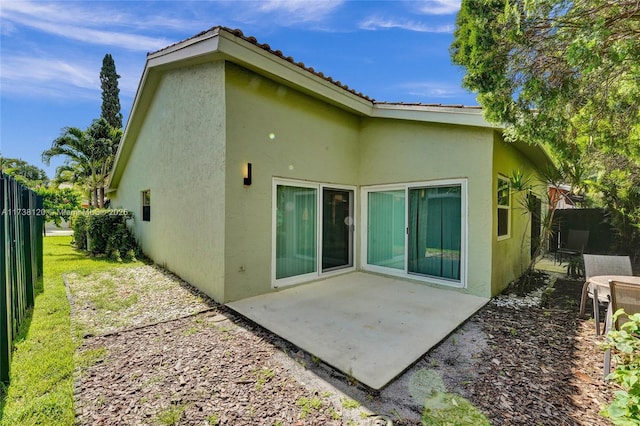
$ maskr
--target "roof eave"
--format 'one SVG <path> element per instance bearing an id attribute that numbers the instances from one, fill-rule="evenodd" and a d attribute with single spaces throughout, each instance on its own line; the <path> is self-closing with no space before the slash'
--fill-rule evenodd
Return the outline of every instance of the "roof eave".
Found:
<path id="1" fill-rule="evenodd" d="M 448 124 L 480 127 L 497 129 L 501 129 L 500 127 L 490 123 L 484 118 L 482 110 L 478 108 L 446 107 L 438 106 L 394 104 L 384 103 L 376 103 L 372 110 L 371 117 L 378 118 L 386 118 Z"/>
<path id="2" fill-rule="evenodd" d="M 300 64 L 294 63 L 242 38 L 223 30 L 220 34 L 220 51 L 226 60 L 241 66 L 282 84 L 288 86 L 345 110 L 361 115 L 370 115 L 373 102 L 349 91 L 334 82 L 321 77 Z"/>

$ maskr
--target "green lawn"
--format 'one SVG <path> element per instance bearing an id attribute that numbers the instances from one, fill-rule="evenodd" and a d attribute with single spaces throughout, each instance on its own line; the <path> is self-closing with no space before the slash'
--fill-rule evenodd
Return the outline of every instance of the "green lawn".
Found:
<path id="1" fill-rule="evenodd" d="M 45 237 L 44 242 L 44 278 L 38 289 L 33 312 L 24 323 L 15 341 L 11 370 L 11 381 L 0 403 L 0 425 L 74 425 L 73 388 L 74 353 L 80 339 L 72 339 L 70 324 L 70 310 L 61 274 L 73 271 L 82 274 L 121 267 L 138 266 L 143 263 L 134 262 L 123 265 L 106 260 L 87 257 L 84 253 L 74 250 L 70 245 L 71 237 Z"/>

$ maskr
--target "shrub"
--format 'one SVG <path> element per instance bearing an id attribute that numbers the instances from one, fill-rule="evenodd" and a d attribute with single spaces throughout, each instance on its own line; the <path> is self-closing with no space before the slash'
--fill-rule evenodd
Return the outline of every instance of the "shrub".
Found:
<path id="1" fill-rule="evenodd" d="M 78 215 L 73 217 L 73 226 L 74 234 L 73 238 L 72 243 L 77 249 L 87 250 L 86 242 L 87 244 L 87 231 L 86 227 L 87 225 L 86 216 L 82 215 Z"/>
<path id="2" fill-rule="evenodd" d="M 616 391 L 614 401 L 600 413 L 607 417 L 616 425 L 635 425 L 640 424 L 640 313 L 628 315 L 628 321 L 621 325 L 619 330 L 611 330 L 607 335 L 607 342 L 604 347 L 615 351 L 613 357 L 616 363 L 616 368 L 607 378 L 621 387 Z M 613 323 L 621 315 L 627 315 L 620 309 L 614 314 Z"/>
<path id="3" fill-rule="evenodd" d="M 97 209 L 87 211 L 86 215 L 77 216 L 74 221 L 74 244 L 79 248 L 88 250 L 92 255 L 105 255 L 112 259 L 117 261 L 128 260 L 134 260 L 138 256 L 140 252 L 133 235 L 126 225 L 126 221 L 134 216 L 131 212 L 124 210 Z"/>
<path id="4" fill-rule="evenodd" d="M 582 256 L 571 256 L 568 261 L 567 275 L 575 279 L 584 278 L 585 276 L 584 261 Z"/>

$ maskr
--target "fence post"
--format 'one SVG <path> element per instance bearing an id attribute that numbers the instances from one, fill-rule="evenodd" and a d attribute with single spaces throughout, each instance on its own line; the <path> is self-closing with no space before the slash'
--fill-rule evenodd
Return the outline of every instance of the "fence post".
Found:
<path id="1" fill-rule="evenodd" d="M 34 279 L 33 268 L 32 245 L 32 238 L 31 215 L 35 209 L 32 209 L 30 191 L 26 188 L 22 188 L 21 195 L 23 210 L 21 217 L 22 233 L 21 238 L 22 242 L 24 277 L 24 286 L 25 292 L 24 297 L 25 309 L 34 305 Z"/>
<path id="2" fill-rule="evenodd" d="M 18 243 L 18 238 L 16 234 L 19 232 L 16 219 L 17 217 L 16 213 L 19 209 L 16 196 L 16 181 L 10 177 L 7 178 L 8 184 L 7 192 L 8 194 L 8 211 L 9 209 L 7 232 L 9 240 L 8 258 L 6 267 L 8 272 L 8 285 L 10 299 L 11 315 L 11 336 L 15 335 L 17 331 L 18 315 L 20 303 L 17 283 L 20 275 L 19 270 L 17 243 Z"/>
<path id="3" fill-rule="evenodd" d="M 0 255 L 0 282 L 3 284 L 0 292 L 0 381 L 4 383 L 8 383 L 9 377 L 11 354 L 11 345 L 12 335 L 11 331 L 12 323 L 10 315 L 11 310 L 9 305 L 11 300 L 7 266 L 7 259 L 10 249 L 10 244 L 6 230 L 9 215 L 8 210 L 7 190 L 8 182 L 4 175 L 0 175 L 0 211 L 2 214 L 0 217 L 0 245 L 2 248 Z"/>
<path id="4" fill-rule="evenodd" d="M 43 278 L 43 243 L 44 221 L 44 217 L 45 215 L 44 210 L 43 197 L 39 195 L 36 195 L 36 208 L 38 213 L 35 217 L 35 228 L 36 250 L 37 275 L 37 278 Z"/>

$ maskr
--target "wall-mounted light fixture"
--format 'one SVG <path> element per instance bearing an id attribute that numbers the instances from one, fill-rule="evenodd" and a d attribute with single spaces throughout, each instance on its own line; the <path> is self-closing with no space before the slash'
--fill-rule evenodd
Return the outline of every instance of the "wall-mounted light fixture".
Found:
<path id="1" fill-rule="evenodd" d="M 252 165 L 251 163 L 247 163 L 245 167 L 244 173 L 244 177 L 243 181 L 245 186 L 250 186 L 252 182 Z"/>

